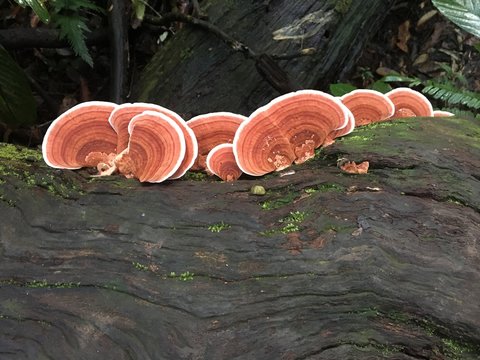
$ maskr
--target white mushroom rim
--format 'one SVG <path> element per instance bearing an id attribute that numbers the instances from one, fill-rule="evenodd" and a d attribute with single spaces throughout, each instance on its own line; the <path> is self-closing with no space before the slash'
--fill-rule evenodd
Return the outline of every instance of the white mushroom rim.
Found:
<path id="1" fill-rule="evenodd" d="M 239 121 L 243 122 L 248 120 L 248 117 L 239 114 L 228 112 L 212 112 L 214 113 L 210 113 L 198 115 L 192 118 L 186 122 L 188 126 L 192 126 L 193 127 L 198 123 L 200 123 L 207 119 L 209 119 L 213 117 L 225 117 L 234 119 L 238 119 Z"/>

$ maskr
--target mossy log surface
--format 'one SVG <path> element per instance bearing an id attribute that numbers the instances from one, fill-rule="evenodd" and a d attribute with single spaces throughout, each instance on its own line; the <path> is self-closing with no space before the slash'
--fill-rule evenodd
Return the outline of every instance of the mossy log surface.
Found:
<path id="1" fill-rule="evenodd" d="M 478 124 L 452 118 L 403 120 L 361 128 L 320 153 L 317 159 L 293 168 L 296 173 L 286 176 L 275 174 L 228 183 L 208 179 L 204 181 L 180 180 L 147 186 L 115 176 L 102 179 L 89 177 L 86 171 L 63 171 L 46 168 L 36 151 L 18 150 L 10 145 L 0 146 L 0 359 L 408 359 L 478 359 L 480 355 L 480 243 L 480 129 Z M 344 175 L 335 165 L 339 157 L 371 162 L 368 175 Z M 249 194 L 252 185 L 264 186 L 268 193 L 262 197 Z"/>
<path id="2" fill-rule="evenodd" d="M 364 0 L 305 0 L 301 1 L 279 0 L 272 1 L 218 0 L 206 0 L 201 2 L 203 11 L 208 15 L 208 21 L 247 46 L 258 55 L 263 54 L 279 56 L 297 54 L 306 49 L 315 49 L 311 55 L 278 60 L 277 64 L 289 75 L 293 89 L 305 88 L 326 89 L 329 84 L 336 82 L 351 71 L 366 43 L 380 27 L 395 0 L 369 0 L 367 7 Z M 186 118 L 212 111 L 232 111 L 246 116 L 280 94 L 274 89 L 256 69 L 256 61 L 233 49 L 212 33 L 186 24 L 159 50 L 149 63 L 134 86 L 132 100 L 152 102 L 165 106 L 179 113 Z"/>

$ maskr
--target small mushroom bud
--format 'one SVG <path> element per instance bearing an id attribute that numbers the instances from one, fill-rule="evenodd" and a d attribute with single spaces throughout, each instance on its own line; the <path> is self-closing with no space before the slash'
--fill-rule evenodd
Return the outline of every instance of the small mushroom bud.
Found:
<path id="1" fill-rule="evenodd" d="M 237 164 L 234 156 L 232 144 L 227 143 L 218 145 L 211 149 L 206 159 L 206 166 L 208 171 L 214 174 L 219 177 L 223 180 L 227 182 L 237 180 L 242 174 L 242 173 Z"/>
<path id="2" fill-rule="evenodd" d="M 260 185 L 255 185 L 251 187 L 250 192 L 251 194 L 255 195 L 262 196 L 266 194 L 266 191 L 264 187 Z"/>

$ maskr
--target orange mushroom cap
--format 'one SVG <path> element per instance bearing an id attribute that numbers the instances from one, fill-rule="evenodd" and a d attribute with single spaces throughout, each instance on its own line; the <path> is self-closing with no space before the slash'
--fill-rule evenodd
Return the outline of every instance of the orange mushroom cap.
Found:
<path id="1" fill-rule="evenodd" d="M 436 117 L 450 117 L 455 116 L 455 114 L 447 111 L 439 110 L 434 110 L 433 112 L 433 116 Z"/>
<path id="2" fill-rule="evenodd" d="M 161 113 L 154 111 L 146 111 L 133 117 L 129 124 L 128 129 L 130 136 L 128 147 L 118 156 L 115 162 L 120 172 L 129 177 L 134 177 L 138 179 L 142 182 L 151 182 L 156 183 L 164 181 L 173 175 L 180 166 L 184 158 L 186 149 L 185 139 L 181 127 L 173 120 L 169 117 Z"/>
<path id="3" fill-rule="evenodd" d="M 392 118 L 413 117 L 423 117 L 421 116 L 429 117 L 433 116 L 433 109 L 431 103 L 424 95 L 417 91 L 404 87 L 403 87 L 392 90 L 385 95 L 389 97 L 395 106 L 395 112 Z"/>
<path id="4" fill-rule="evenodd" d="M 238 179 L 242 174 L 242 172 L 238 166 L 236 162 L 235 157 L 233 151 L 233 144 L 221 144 L 214 147 L 209 153 L 206 160 L 206 164 L 208 171 L 219 177 L 225 181 L 233 181 Z"/>
<path id="5" fill-rule="evenodd" d="M 173 179 L 177 179 L 184 175 L 187 170 L 193 165 L 198 153 L 198 144 L 194 133 L 186 124 L 185 120 L 175 112 L 161 106 L 155 104 L 145 103 L 126 103 L 118 106 L 112 113 L 109 118 L 109 121 L 111 125 L 117 133 L 118 136 L 117 147 L 118 154 L 128 147 L 129 137 L 128 127 L 131 119 L 135 116 L 145 111 L 155 111 L 163 114 L 176 122 L 180 127 L 186 142 L 186 149 L 185 156 L 180 166 L 177 170 L 171 177 Z"/>
<path id="6" fill-rule="evenodd" d="M 116 153 L 117 135 L 110 125 L 108 119 L 111 113 L 117 105 L 109 102 L 93 101 L 78 104 L 62 114 L 49 126 L 42 143 L 42 150 L 44 161 L 50 166 L 55 168 L 72 169 L 76 169 L 87 166 L 97 166 L 97 162 L 106 161 L 111 155 Z"/>
<path id="7" fill-rule="evenodd" d="M 248 121 L 242 124 L 235 135 L 234 144 L 234 154 L 240 169 L 245 173 L 255 176 L 260 176 L 272 171 L 279 171 L 289 166 L 294 162 L 301 163 L 314 156 L 314 150 L 325 142 L 332 131 L 344 128 L 348 123 L 348 109 L 342 104 L 340 100 L 328 94 L 314 90 L 302 90 L 280 96 L 251 114 Z"/>
<path id="8" fill-rule="evenodd" d="M 237 114 L 226 112 L 215 112 L 197 116 L 187 121 L 187 125 L 192 129 L 197 139 L 198 145 L 198 156 L 192 168 L 194 170 L 204 170 L 206 167 L 206 158 L 209 152 L 217 145 L 225 143 L 232 143 L 236 132 L 240 125 L 248 119 L 247 117 Z"/>
<path id="9" fill-rule="evenodd" d="M 233 142 L 233 149 L 236 161 L 242 172 L 254 176 L 261 176 L 267 173 L 277 170 L 279 171 L 291 165 L 295 159 L 295 155 L 285 133 L 276 125 L 266 118 L 261 121 L 248 121 L 243 123 L 238 129 Z"/>
<path id="10" fill-rule="evenodd" d="M 342 96 L 341 99 L 342 103 L 350 110 L 355 118 L 355 122 L 356 126 L 364 125 L 388 119 L 393 115 L 395 110 L 393 102 L 385 95 L 378 91 L 366 89 L 359 89 L 350 92 Z"/>

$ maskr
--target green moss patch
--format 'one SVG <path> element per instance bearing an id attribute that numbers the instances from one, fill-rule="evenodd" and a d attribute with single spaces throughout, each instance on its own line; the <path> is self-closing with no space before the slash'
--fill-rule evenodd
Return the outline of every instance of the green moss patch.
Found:
<path id="1" fill-rule="evenodd" d="M 286 234 L 294 232 L 300 231 L 300 224 L 310 215 L 303 211 L 295 210 L 297 211 L 291 211 L 287 216 L 283 218 L 278 220 L 280 226 L 273 229 L 267 230 L 259 233 L 264 236 L 269 236 L 281 233 L 282 234 Z"/>
<path id="2" fill-rule="evenodd" d="M 293 190 L 291 186 L 286 186 L 288 187 L 278 190 L 268 190 L 266 194 L 269 198 L 269 199 L 260 203 L 261 208 L 264 210 L 272 210 L 280 208 L 293 202 L 300 195 L 300 191 Z"/>
<path id="3" fill-rule="evenodd" d="M 206 173 L 193 171 L 187 171 L 183 177 L 182 176 L 182 180 L 201 181 L 205 181 L 208 179 L 208 175 Z"/>
<path id="4" fill-rule="evenodd" d="M 80 282 L 73 283 L 75 282 L 62 282 L 48 283 L 46 279 L 40 280 L 34 280 L 26 282 L 21 282 L 13 279 L 11 280 L 6 280 L 0 281 L 0 285 L 9 285 L 22 287 L 33 288 L 76 288 L 80 287 Z"/>
<path id="5" fill-rule="evenodd" d="M 17 146 L 10 144 L 0 143 L 0 157 L 1 161 L 0 168 L 0 185 L 8 185 L 7 182 L 11 183 L 13 186 L 18 187 L 24 186 L 28 188 L 43 188 L 53 195 L 65 198 L 75 198 L 82 193 L 80 185 L 70 177 L 66 177 L 64 173 L 58 174 L 54 172 L 58 171 L 48 167 L 43 161 L 42 156 L 40 151 Z M 8 202 L 10 206 L 13 206 L 13 202 L 5 198 L 5 192 L 0 191 L 0 200 Z"/>
<path id="6" fill-rule="evenodd" d="M 352 0 L 336 0 L 335 7 L 334 6 L 335 11 L 336 11 L 341 14 L 344 14 L 348 12 L 351 6 Z"/>
<path id="7" fill-rule="evenodd" d="M 17 161 L 21 161 L 34 162 L 43 160 L 41 151 L 22 147 L 18 147 L 12 144 L 0 143 L 0 158 Z"/>
<path id="8" fill-rule="evenodd" d="M 219 223 L 213 224 L 209 226 L 208 225 L 208 230 L 214 233 L 218 233 L 220 232 L 228 229 L 232 226 L 222 221 Z"/>

